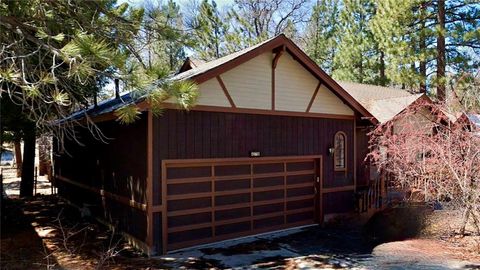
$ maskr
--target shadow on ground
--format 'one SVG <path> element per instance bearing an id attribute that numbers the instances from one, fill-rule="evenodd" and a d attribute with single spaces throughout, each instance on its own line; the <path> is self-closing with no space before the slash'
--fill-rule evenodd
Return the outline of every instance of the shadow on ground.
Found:
<path id="1" fill-rule="evenodd" d="M 45 217 L 38 212 L 38 215 L 26 214 L 24 212 L 25 201 L 21 200 L 4 200 L 4 210 L 2 213 L 1 232 L 1 252 L 0 269 L 47 269 L 47 265 L 57 265 L 55 258 L 50 257 L 48 252 L 44 246 L 42 240 L 36 232 L 32 223 L 40 221 Z"/>

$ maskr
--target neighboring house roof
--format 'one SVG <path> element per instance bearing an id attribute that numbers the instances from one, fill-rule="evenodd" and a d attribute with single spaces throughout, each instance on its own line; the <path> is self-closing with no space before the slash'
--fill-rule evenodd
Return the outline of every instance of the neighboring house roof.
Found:
<path id="1" fill-rule="evenodd" d="M 344 89 L 367 109 L 381 124 L 389 121 L 417 100 L 426 95 L 422 94 L 413 94 L 404 89 L 395 88 L 348 82 L 338 82 Z"/>
<path id="2" fill-rule="evenodd" d="M 467 114 L 467 116 L 471 123 L 475 125 L 479 130 L 480 128 L 480 114 Z"/>

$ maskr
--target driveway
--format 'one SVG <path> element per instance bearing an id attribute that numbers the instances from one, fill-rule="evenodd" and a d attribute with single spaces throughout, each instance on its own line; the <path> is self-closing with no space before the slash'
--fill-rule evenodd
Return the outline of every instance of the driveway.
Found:
<path id="1" fill-rule="evenodd" d="M 480 269 L 480 265 L 458 260 L 445 253 L 438 252 L 440 245 L 434 241 L 428 240 L 403 241 L 386 243 L 375 247 L 363 238 L 360 230 L 325 229 L 318 226 L 312 226 L 273 233 L 260 235 L 177 251 L 160 257 L 169 266 L 173 268 L 195 268 L 202 266 L 210 268 L 231 269 L 473 269 Z"/>

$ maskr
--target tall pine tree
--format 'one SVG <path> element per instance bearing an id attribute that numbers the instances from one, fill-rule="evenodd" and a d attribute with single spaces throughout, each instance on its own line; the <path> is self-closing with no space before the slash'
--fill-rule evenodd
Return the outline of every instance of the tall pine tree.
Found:
<path id="1" fill-rule="evenodd" d="M 379 48 L 378 43 L 375 39 L 370 27 L 370 22 L 375 14 L 376 8 L 375 4 L 373 0 L 344 0 L 342 9 L 339 16 L 341 31 L 340 29 L 339 47 L 334 59 L 334 69 L 332 74 L 335 79 L 380 85 L 384 85 L 388 82 L 384 72 L 385 64 L 382 53 Z"/>
<path id="2" fill-rule="evenodd" d="M 435 92 L 441 101 L 447 96 L 445 92 L 448 77 L 453 77 L 464 72 L 473 72 L 479 65 L 479 60 L 477 56 L 480 52 L 480 8 L 477 1 L 465 0 L 452 0 L 448 1 L 440 0 L 429 1 L 423 0 L 407 0 L 403 1 L 387 0 L 377 0 L 378 11 L 372 22 L 372 27 L 375 37 L 379 41 L 380 47 L 386 54 L 386 58 L 389 64 L 387 73 L 394 83 L 408 86 L 423 91 L 428 87 L 431 92 Z"/>
<path id="3" fill-rule="evenodd" d="M 334 60 L 339 42 L 338 36 L 340 33 L 340 27 L 338 19 L 340 12 L 340 0 L 318 0 L 316 4 L 313 6 L 312 13 L 303 38 L 306 52 L 320 67 L 328 73 L 331 74 L 335 68 L 334 65 Z"/>
<path id="4" fill-rule="evenodd" d="M 197 58 L 208 61 L 222 56 L 230 52 L 227 47 L 226 40 L 229 34 L 229 26 L 226 22 L 226 15 L 220 11 L 215 1 L 203 0 L 198 7 L 198 11 L 193 14 L 191 14 L 192 18 L 187 18 L 187 26 L 192 29 L 193 38 L 194 40 L 193 49 Z"/>

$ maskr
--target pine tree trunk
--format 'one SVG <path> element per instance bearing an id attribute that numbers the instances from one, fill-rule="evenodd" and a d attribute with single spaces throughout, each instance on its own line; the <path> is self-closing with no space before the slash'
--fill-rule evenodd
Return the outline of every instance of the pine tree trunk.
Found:
<path id="1" fill-rule="evenodd" d="M 421 5 L 421 13 L 422 27 L 420 35 L 419 44 L 419 49 L 420 53 L 424 53 L 427 49 L 426 40 L 425 34 L 423 33 L 425 26 L 425 19 L 424 19 L 426 7 L 426 3 L 424 1 Z M 419 65 L 419 70 L 421 78 L 420 87 L 419 86 L 421 94 L 422 93 L 426 93 L 427 68 L 427 64 L 426 59 L 421 59 Z"/>
<path id="2" fill-rule="evenodd" d="M 385 56 L 383 51 L 380 51 L 380 60 L 379 58 L 380 64 L 380 69 L 379 73 L 380 77 L 380 81 L 382 86 L 386 86 L 387 80 L 385 73 L 385 59 L 384 61 Z"/>
<path id="3" fill-rule="evenodd" d="M 19 140 L 15 140 L 14 143 L 15 160 L 16 164 L 16 175 L 17 177 L 21 177 L 22 173 L 22 158 L 21 145 L 21 141 Z"/>
<path id="4" fill-rule="evenodd" d="M 441 101 L 445 101 L 446 95 L 445 79 L 446 59 L 445 31 L 445 0 L 438 0 L 438 13 L 437 15 L 439 31 L 437 38 L 437 98 Z"/>
<path id="5" fill-rule="evenodd" d="M 28 124 L 24 129 L 24 145 L 23 158 L 22 173 L 20 187 L 20 197 L 26 197 L 33 196 L 34 178 L 35 154 L 35 129 L 34 124 Z"/>

